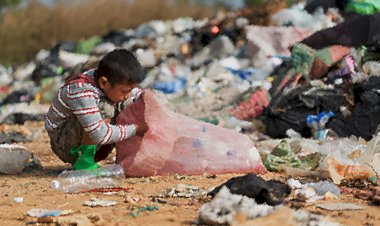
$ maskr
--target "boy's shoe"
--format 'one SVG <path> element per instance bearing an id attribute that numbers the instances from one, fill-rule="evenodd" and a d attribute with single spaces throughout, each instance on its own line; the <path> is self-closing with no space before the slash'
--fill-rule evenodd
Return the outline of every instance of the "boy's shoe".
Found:
<path id="1" fill-rule="evenodd" d="M 75 170 L 83 170 L 81 169 L 91 170 L 96 169 L 100 167 L 97 163 L 95 163 L 94 157 L 96 153 L 97 145 L 81 145 L 79 146 L 71 149 L 70 152 L 74 157 L 75 159 L 73 166 L 74 171 Z"/>

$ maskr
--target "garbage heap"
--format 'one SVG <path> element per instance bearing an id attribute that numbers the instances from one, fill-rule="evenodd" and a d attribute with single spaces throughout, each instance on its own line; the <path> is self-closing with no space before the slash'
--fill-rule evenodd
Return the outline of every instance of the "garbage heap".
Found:
<path id="1" fill-rule="evenodd" d="M 245 10 L 222 13 L 212 18 L 200 20 L 184 18 L 168 21 L 155 20 L 141 25 L 135 29 L 114 30 L 104 35 L 91 37 L 76 43 L 62 41 L 50 50 L 40 50 L 33 61 L 15 68 L 0 67 L 0 121 L 4 124 L 22 124 L 28 120 L 43 120 L 49 104 L 58 89 L 70 75 L 94 68 L 103 55 L 116 48 L 125 48 L 134 52 L 145 69 L 146 77 L 140 87 L 154 89 L 164 94 L 175 111 L 193 118 L 240 131 L 249 135 L 253 141 L 266 140 L 256 146 L 265 146 L 261 153 L 268 170 L 284 169 L 277 167 L 285 155 L 295 167 L 302 166 L 302 158 L 294 156 L 301 150 L 312 150 L 309 154 L 322 150 L 318 155 L 329 156 L 328 146 L 341 142 L 343 137 L 353 142 L 353 146 L 364 145 L 363 149 L 339 149 L 345 153 L 329 161 L 330 166 L 355 165 L 362 154 L 371 149 L 371 155 L 360 163 L 379 160 L 372 156 L 379 155 L 375 143 L 372 148 L 367 147 L 367 142 L 376 135 L 380 121 L 380 52 L 379 47 L 380 33 L 377 27 L 380 22 L 380 13 L 373 12 L 352 14 L 344 13 L 337 8 L 304 6 L 300 4 L 274 13 L 268 26 L 251 25 Z M 281 141 L 269 138 L 283 139 L 288 138 L 296 150 L 270 153 Z M 302 169 L 313 170 L 320 165 L 326 171 L 328 158 L 322 158 L 325 162 L 319 161 L 312 167 Z M 305 149 L 303 145 L 314 148 Z"/>
<path id="2" fill-rule="evenodd" d="M 274 26 L 270 27 L 250 26 L 248 18 L 241 16 L 248 14 L 243 10 L 225 13 L 212 18 L 196 21 L 191 18 L 181 18 L 171 21 L 153 21 L 143 24 L 135 29 L 127 29 L 115 30 L 101 36 L 94 36 L 76 43 L 68 42 L 60 42 L 52 49 L 39 51 L 34 60 L 24 65 L 14 68 L 0 67 L 0 78 L 1 82 L 0 97 L 1 116 L 0 120 L 4 120 L 10 113 L 22 112 L 28 104 L 28 114 L 44 113 L 47 108 L 33 107 L 37 104 L 49 104 L 56 91 L 70 74 L 77 73 L 96 66 L 97 61 L 106 53 L 112 49 L 121 47 L 134 51 L 146 71 L 147 79 L 140 85 L 145 88 L 152 88 L 165 93 L 177 111 L 196 118 L 210 121 L 221 124 L 232 116 L 245 120 L 250 120 L 260 115 L 263 108 L 269 103 L 270 97 L 267 92 L 271 85 L 273 68 L 281 64 L 283 58 L 290 55 L 289 46 L 301 40 L 315 31 L 336 24 L 333 20 L 321 10 L 312 15 L 294 8 L 290 13 L 303 13 L 310 16 L 301 24 L 294 20 L 295 27 Z M 280 13 L 274 21 L 279 25 L 282 19 Z"/>

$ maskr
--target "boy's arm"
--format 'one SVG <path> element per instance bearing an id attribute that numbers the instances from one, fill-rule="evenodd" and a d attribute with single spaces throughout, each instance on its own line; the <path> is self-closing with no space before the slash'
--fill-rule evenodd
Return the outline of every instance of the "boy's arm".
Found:
<path id="1" fill-rule="evenodd" d="M 120 141 L 135 135 L 136 131 L 136 125 L 112 125 L 104 122 L 96 102 L 99 97 L 97 93 L 92 90 L 82 86 L 81 87 L 76 84 L 66 86 L 65 91 L 66 95 L 64 95 L 66 100 L 67 104 L 82 126 L 85 132 L 87 132 L 91 140 L 97 144 L 103 145 Z"/>

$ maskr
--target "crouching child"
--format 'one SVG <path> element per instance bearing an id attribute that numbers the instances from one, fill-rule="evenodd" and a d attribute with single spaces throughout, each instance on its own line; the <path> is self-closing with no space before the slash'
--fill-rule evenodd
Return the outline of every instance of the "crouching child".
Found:
<path id="1" fill-rule="evenodd" d="M 51 149 L 62 161 L 71 163 L 74 169 L 94 169 L 100 167 L 96 162 L 106 158 L 112 150 L 115 143 L 127 139 L 132 136 L 136 135 L 143 136 L 147 129 L 147 125 L 116 125 L 115 120 L 119 112 L 121 103 L 132 97 L 131 93 L 137 89 L 138 84 L 144 80 L 143 68 L 132 52 L 124 49 L 116 49 L 106 54 L 100 61 L 97 68 L 85 72 L 67 80 L 65 84 L 61 87 L 52 102 L 45 121 L 45 127 L 50 138 Z M 137 92 L 133 98 L 138 98 L 138 95 L 142 92 Z"/>

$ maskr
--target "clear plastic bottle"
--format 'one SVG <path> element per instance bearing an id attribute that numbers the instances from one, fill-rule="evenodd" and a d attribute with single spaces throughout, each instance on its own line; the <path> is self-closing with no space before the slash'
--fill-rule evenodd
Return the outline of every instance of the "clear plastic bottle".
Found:
<path id="1" fill-rule="evenodd" d="M 330 192 L 335 195 L 338 196 L 340 196 L 340 191 L 339 187 L 337 187 L 334 183 L 327 181 L 322 181 L 318 182 L 315 182 L 307 183 L 306 186 L 311 187 L 313 188 L 318 195 L 324 195 L 328 192 Z"/>
<path id="2" fill-rule="evenodd" d="M 60 174 L 57 179 L 51 182 L 51 186 L 53 189 L 60 190 L 66 193 L 74 193 L 89 190 L 100 188 L 107 188 L 120 187 L 125 176 L 123 168 L 119 165 L 115 164 L 110 164 L 94 170 L 87 170 L 65 171 Z"/>

